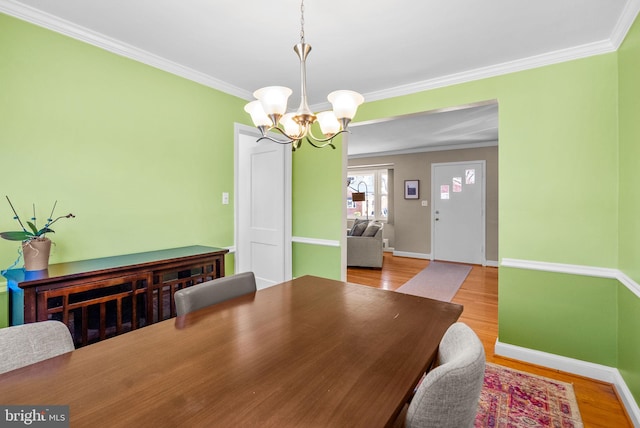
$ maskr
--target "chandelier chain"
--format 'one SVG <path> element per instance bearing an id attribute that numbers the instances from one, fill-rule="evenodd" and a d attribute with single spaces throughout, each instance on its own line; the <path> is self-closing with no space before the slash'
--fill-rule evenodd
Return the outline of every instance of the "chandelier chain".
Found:
<path id="1" fill-rule="evenodd" d="M 304 28 L 304 0 L 302 0 L 301 3 L 300 11 L 301 13 L 301 28 L 300 35 L 301 43 L 304 43 L 305 41 Z"/>

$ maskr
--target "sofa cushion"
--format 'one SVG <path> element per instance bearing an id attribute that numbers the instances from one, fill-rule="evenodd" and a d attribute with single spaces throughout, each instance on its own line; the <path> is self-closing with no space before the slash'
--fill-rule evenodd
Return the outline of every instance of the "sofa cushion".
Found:
<path id="1" fill-rule="evenodd" d="M 368 225 L 368 221 L 366 220 L 356 220 L 352 229 L 351 230 L 350 236 L 362 236 L 363 233 L 366 229 Z"/>
<path id="2" fill-rule="evenodd" d="M 362 234 L 363 237 L 374 237 L 380 228 L 380 225 L 373 222 L 372 222 L 368 224 L 366 228 Z"/>

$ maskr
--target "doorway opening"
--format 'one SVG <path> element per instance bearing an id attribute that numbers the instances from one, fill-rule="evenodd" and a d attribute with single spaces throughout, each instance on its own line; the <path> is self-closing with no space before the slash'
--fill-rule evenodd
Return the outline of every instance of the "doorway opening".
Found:
<path id="1" fill-rule="evenodd" d="M 344 169 L 345 179 L 349 168 L 383 165 L 392 165 L 394 176 L 390 217 L 390 224 L 385 224 L 384 231 L 394 255 L 425 259 L 444 258 L 437 250 L 438 242 L 434 242 L 436 232 L 432 229 L 435 219 L 431 169 L 433 164 L 480 161 L 484 161 L 485 197 L 484 219 L 478 232 L 484 235 L 481 247 L 483 258 L 473 258 L 474 263 L 498 266 L 498 104 L 496 99 L 482 102 L 394 117 L 354 123 L 350 134 L 344 138 L 346 157 Z M 416 183 L 419 187 L 418 198 L 405 198 L 405 182 Z M 344 213 L 343 218 L 347 218 L 347 195 L 345 195 Z M 453 189 L 453 181 L 449 186 Z"/>

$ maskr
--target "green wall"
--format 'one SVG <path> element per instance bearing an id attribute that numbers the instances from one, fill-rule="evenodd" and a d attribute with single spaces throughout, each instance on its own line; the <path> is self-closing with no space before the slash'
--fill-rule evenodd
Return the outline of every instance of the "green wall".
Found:
<path id="1" fill-rule="evenodd" d="M 58 201 L 57 214 L 75 213 L 77 218 L 58 222 L 51 237 L 56 244 L 51 255 L 51 263 L 197 244 L 223 247 L 233 245 L 233 204 L 221 205 L 221 195 L 224 190 L 233 196 L 233 121 L 246 121 L 243 100 L 16 19 L 0 13 L 0 149 L 3 172 L 0 191 L 0 231 L 18 229 L 4 195 L 9 195 L 23 219 L 31 217 L 31 205 L 35 202 L 39 219 L 47 218 L 54 201 Z M 8 268 L 17 257 L 18 243 L 0 240 L 0 269 Z"/>
<path id="2" fill-rule="evenodd" d="M 507 343 L 577 359 L 615 367 L 617 363 L 617 337 L 615 333 L 617 326 L 617 281 L 613 279 L 605 279 L 568 274 L 563 274 L 502 267 L 499 272 L 500 278 L 499 302 L 500 324 L 499 338 L 502 343 Z"/>
<path id="3" fill-rule="evenodd" d="M 292 235 L 307 238 L 340 241 L 342 229 L 342 211 L 343 205 L 342 192 L 344 182 L 342 172 L 342 139 L 338 137 L 334 141 L 335 150 L 330 148 L 317 149 L 304 142 L 301 148 L 293 154 L 292 169 Z M 293 276 L 297 277 L 309 274 L 340 280 L 341 248 L 297 243 L 292 247 L 293 259 Z"/>
<path id="4" fill-rule="evenodd" d="M 640 20 L 637 19 L 618 52 L 619 60 L 619 115 L 620 127 L 619 138 L 620 178 L 619 182 L 620 196 L 619 243 L 619 268 L 637 283 L 640 283 L 640 192 L 638 176 L 640 169 L 640 81 L 637 74 L 640 69 Z M 640 330 L 640 298 L 621 285 L 619 285 L 618 305 L 620 314 L 618 327 L 619 349 L 619 369 L 638 402 L 640 402 L 640 340 L 637 335 Z"/>
<path id="5" fill-rule="evenodd" d="M 305 275 L 314 275 L 333 279 L 340 280 L 340 256 L 341 258 L 340 248 L 302 243 L 294 243 L 292 249 L 294 255 L 293 260 L 293 277 L 297 277 Z"/>
<path id="6" fill-rule="evenodd" d="M 619 353 L 617 367 L 635 398 L 636 402 L 640 405 L 640 340 L 638 337 L 638 331 L 640 331 L 640 297 L 633 293 L 625 286 L 620 283 L 618 297 L 618 309 L 619 313 L 618 322 L 618 331 Z"/>

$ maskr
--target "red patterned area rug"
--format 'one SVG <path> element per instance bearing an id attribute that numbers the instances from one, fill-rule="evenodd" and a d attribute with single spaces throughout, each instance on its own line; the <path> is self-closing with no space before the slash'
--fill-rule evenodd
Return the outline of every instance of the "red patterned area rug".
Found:
<path id="1" fill-rule="evenodd" d="M 571 384 L 523 372 L 494 364 L 487 363 L 485 373 L 484 385 L 478 406 L 478 411 L 475 421 L 474 428 L 519 428 L 542 427 L 562 428 L 569 427 L 579 428 L 583 426 L 573 388 Z"/>

